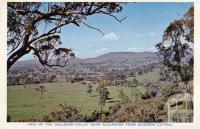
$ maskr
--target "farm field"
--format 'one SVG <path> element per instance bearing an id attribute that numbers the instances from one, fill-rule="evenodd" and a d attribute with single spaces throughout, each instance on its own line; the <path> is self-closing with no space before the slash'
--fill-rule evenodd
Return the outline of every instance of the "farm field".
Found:
<path id="1" fill-rule="evenodd" d="M 160 74 L 160 69 L 158 68 L 156 68 L 151 71 L 141 75 L 137 75 L 136 78 L 139 83 L 152 82 L 160 81 L 159 80 L 160 76 L 159 72 Z M 128 77 L 127 80 L 131 81 L 133 78 L 134 77 Z"/>
<path id="2" fill-rule="evenodd" d="M 21 120 L 27 118 L 42 118 L 43 116 L 48 114 L 53 111 L 58 110 L 59 110 L 59 104 L 64 104 L 72 105 L 78 107 L 81 111 L 83 114 L 89 113 L 94 110 L 100 110 L 100 108 L 98 104 L 99 98 L 99 97 L 95 91 L 96 87 L 95 85 L 93 88 L 94 91 L 91 96 L 86 92 L 87 88 L 87 85 L 85 85 L 78 83 L 73 83 L 62 82 L 58 83 L 51 83 L 41 84 L 27 85 L 26 89 L 23 85 L 21 86 L 9 86 L 8 89 L 8 113 L 11 117 L 12 121 L 16 121 Z M 138 88 L 124 87 L 108 87 L 108 89 L 110 93 L 110 99 L 106 101 L 106 105 L 104 108 L 104 110 L 108 109 L 109 107 L 110 106 L 117 102 L 119 102 L 120 98 L 118 96 L 121 89 L 123 89 L 124 93 L 130 97 L 131 99 L 131 93 L 142 91 L 144 88 L 140 87 L 140 89 Z M 40 97 L 40 93 L 34 89 L 36 88 L 36 87 L 41 85 L 45 85 L 47 90 L 44 94 L 42 100 Z"/>

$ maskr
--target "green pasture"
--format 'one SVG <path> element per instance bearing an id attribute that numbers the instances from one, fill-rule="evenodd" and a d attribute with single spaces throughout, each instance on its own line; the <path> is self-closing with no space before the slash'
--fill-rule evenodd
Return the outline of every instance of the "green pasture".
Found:
<path id="1" fill-rule="evenodd" d="M 91 96 L 86 92 L 87 88 L 87 85 L 85 85 L 77 83 L 71 83 L 63 82 L 61 83 L 54 83 L 29 85 L 28 84 L 26 88 L 23 86 L 9 86 L 8 89 L 8 115 L 10 115 L 12 121 L 16 121 L 27 118 L 42 118 L 43 116 L 48 114 L 53 111 L 58 110 L 59 110 L 59 104 L 64 104 L 64 103 L 78 107 L 81 111 L 83 114 L 87 113 L 87 114 L 94 110 L 100 110 L 100 108 L 98 104 L 99 98 L 98 94 L 95 92 L 96 86 L 93 87 L 94 92 Z M 138 88 L 123 87 L 109 87 L 108 89 L 110 93 L 110 98 L 106 103 L 106 107 L 105 105 L 104 110 L 109 109 L 107 108 L 117 102 L 119 102 L 120 98 L 118 97 L 120 89 L 123 89 L 124 93 L 130 97 L 131 99 L 131 94 L 134 92 L 139 92 Z M 42 100 L 40 97 L 40 92 L 36 91 L 35 88 L 41 85 L 45 85 L 47 90 L 44 94 Z"/>

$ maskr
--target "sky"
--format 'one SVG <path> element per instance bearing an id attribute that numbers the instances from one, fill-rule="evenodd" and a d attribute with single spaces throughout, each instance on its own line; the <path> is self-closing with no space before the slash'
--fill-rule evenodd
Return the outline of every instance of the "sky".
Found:
<path id="1" fill-rule="evenodd" d="M 114 15 L 120 19 L 121 18 L 128 17 L 121 23 L 109 16 L 101 14 L 90 16 L 84 22 L 94 27 L 101 29 L 106 35 L 103 35 L 97 31 L 90 28 L 82 24 L 78 27 L 74 25 L 68 25 L 62 28 L 61 35 L 61 39 L 63 43 L 61 46 L 62 47 L 72 48 L 77 58 L 89 58 L 96 57 L 103 54 L 110 52 L 131 52 L 156 51 L 155 44 L 159 42 L 162 38 L 163 32 L 168 25 L 175 20 L 181 18 L 182 14 L 184 14 L 192 4 L 187 2 L 177 3 L 146 3 L 129 3 L 123 6 L 123 10 L 119 13 Z M 27 55 L 20 60 L 32 59 L 34 56 Z"/>

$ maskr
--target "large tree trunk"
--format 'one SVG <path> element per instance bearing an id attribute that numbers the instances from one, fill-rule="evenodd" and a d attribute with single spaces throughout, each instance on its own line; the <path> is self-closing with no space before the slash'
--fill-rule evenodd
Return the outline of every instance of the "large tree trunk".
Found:
<path id="1" fill-rule="evenodd" d="M 19 59 L 26 54 L 28 54 L 29 53 L 31 49 L 25 48 L 27 47 L 23 47 L 21 48 L 10 56 L 7 61 L 7 71 L 9 71 L 9 70 L 14 63 Z"/>

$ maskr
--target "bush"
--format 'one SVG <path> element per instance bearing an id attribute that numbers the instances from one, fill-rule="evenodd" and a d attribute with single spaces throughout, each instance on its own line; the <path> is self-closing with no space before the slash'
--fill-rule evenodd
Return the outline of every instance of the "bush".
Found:
<path id="1" fill-rule="evenodd" d="M 166 121 L 167 117 L 167 110 L 165 107 L 165 100 L 162 98 L 154 98 L 150 99 L 144 100 L 133 102 L 135 103 L 118 104 L 113 106 L 109 108 L 109 121 L 118 122 L 161 122 Z"/>
<path id="2" fill-rule="evenodd" d="M 77 108 L 71 105 L 62 104 L 58 105 L 62 108 L 61 109 L 60 111 L 51 112 L 48 116 L 44 116 L 43 120 L 46 121 L 50 121 L 57 122 L 55 121 L 70 122 L 79 121 L 80 117 L 82 117 L 81 113 L 80 115 L 80 110 Z"/>

